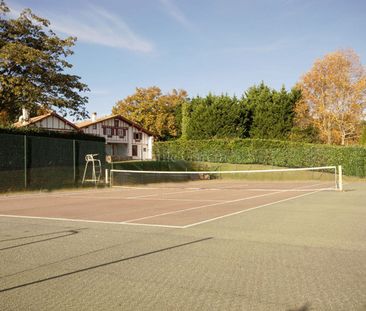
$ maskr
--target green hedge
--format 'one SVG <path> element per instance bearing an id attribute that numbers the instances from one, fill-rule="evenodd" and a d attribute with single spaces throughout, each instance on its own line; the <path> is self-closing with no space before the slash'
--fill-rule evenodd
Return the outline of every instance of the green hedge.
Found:
<path id="1" fill-rule="evenodd" d="M 342 165 L 343 169 L 345 175 L 361 177 L 366 177 L 366 148 L 359 146 L 334 146 L 304 143 L 271 140 L 253 139 L 211 139 L 209 140 L 180 140 L 164 142 L 156 142 L 154 145 L 154 154 L 157 160 L 174 160 L 203 161 L 224 163 L 257 164 L 261 164 L 285 167 L 308 167 Z"/>
<path id="2" fill-rule="evenodd" d="M 0 127 L 0 134 L 22 135 L 33 136 L 47 137 L 56 138 L 60 138 L 80 140 L 97 141 L 101 142 L 105 142 L 105 138 L 103 137 L 86 134 L 82 132 L 59 132 L 41 129 L 42 128 L 28 127 L 17 128 L 13 127 Z"/>

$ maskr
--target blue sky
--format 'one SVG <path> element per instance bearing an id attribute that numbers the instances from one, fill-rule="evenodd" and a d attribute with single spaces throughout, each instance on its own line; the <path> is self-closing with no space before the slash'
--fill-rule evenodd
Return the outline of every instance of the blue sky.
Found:
<path id="1" fill-rule="evenodd" d="M 74 65 L 73 70 L 91 88 L 87 110 L 102 115 L 110 114 L 113 106 L 119 100 L 134 93 L 136 87 L 159 86 L 164 93 L 175 89 L 185 89 L 190 97 L 224 93 L 240 96 L 251 86 L 263 81 L 268 85 L 277 89 L 284 85 L 288 90 L 310 69 L 314 61 L 335 50 L 353 48 L 366 65 L 366 0 L 262 0 L 257 1 L 235 0 L 88 0 L 7 0 L 6 2 L 15 13 L 26 7 L 30 8 L 37 14 L 50 20 L 52 29 L 62 36 L 76 36 L 78 40 L 74 49 L 75 54 L 68 60 Z"/>

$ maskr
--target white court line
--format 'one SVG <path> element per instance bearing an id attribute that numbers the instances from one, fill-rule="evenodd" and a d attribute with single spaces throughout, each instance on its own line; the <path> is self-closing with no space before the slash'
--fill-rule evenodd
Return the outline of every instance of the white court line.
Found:
<path id="1" fill-rule="evenodd" d="M 156 193 L 148 195 L 136 196 L 130 197 L 126 197 L 129 199 L 135 199 L 149 197 L 161 195 L 168 195 L 173 194 L 186 193 L 197 192 L 203 189 L 195 188 L 197 189 L 186 191 L 169 192 L 167 193 Z M 165 189 L 163 188 L 157 188 L 160 189 Z"/>
<path id="2" fill-rule="evenodd" d="M 94 199 L 103 201 L 108 200 L 117 200 L 121 201 L 124 200 L 136 200 L 136 199 L 144 201 L 167 201 L 196 202 L 223 202 L 227 200 L 219 199 L 188 199 L 160 198 L 150 198 L 152 197 L 147 198 L 141 197 L 143 198 L 127 197 L 105 197 L 81 196 L 77 196 L 79 197 L 75 197 L 75 199 Z"/>
<path id="3" fill-rule="evenodd" d="M 141 220 L 154 218 L 167 215 L 176 214 L 192 210 L 200 209 L 202 208 L 220 205 L 226 204 L 243 201 L 251 199 L 256 198 L 273 195 L 276 194 L 285 192 L 282 189 L 281 191 L 275 192 L 271 192 L 266 194 L 247 197 L 238 199 L 220 202 L 211 204 L 201 205 L 201 206 L 184 209 L 182 209 L 175 211 L 158 214 L 150 216 L 147 216 L 139 218 L 127 220 L 124 222 L 128 223 Z M 298 188 L 299 189 L 305 188 L 306 187 L 310 185 L 306 185 Z M 315 186 L 321 184 L 323 183 L 316 183 L 318 184 L 314 184 L 311 186 Z M 313 193 L 317 192 L 322 191 L 321 189 L 318 189 Z M 293 192 L 296 188 L 292 189 L 291 189 Z M 311 192 L 312 189 L 307 190 Z"/>
<path id="4" fill-rule="evenodd" d="M 209 219 L 199 222 L 183 226 L 171 225 L 148 224 L 146 223 L 131 223 L 132 220 L 125 221 L 121 222 L 105 221 L 90 220 L 78 219 L 58 218 L 46 217 L 28 216 L 12 215 L 6 215 L 0 214 L 0 217 L 18 218 L 25 219 L 33 219 L 48 220 L 65 221 L 78 222 L 91 223 L 127 225 L 142 226 L 156 227 L 178 229 L 183 229 L 191 227 L 223 218 L 235 215 L 268 206 L 287 201 L 308 195 L 319 192 L 325 189 L 318 189 L 308 193 L 277 201 L 273 202 L 236 212 L 213 218 Z M 258 196 L 253 197 L 260 197 L 283 192 L 283 189 L 281 191 Z M 209 205 L 206 206 L 209 206 L 230 203 L 231 201 L 225 201 L 225 203 L 221 203 Z M 253 198 L 252 196 L 247 198 L 239 199 L 239 200 L 243 200 Z M 182 210 L 176 212 L 184 212 L 190 209 Z M 159 215 L 147 217 L 146 218 L 158 217 Z M 198 208 L 202 208 L 205 206 L 200 206 Z M 305 187 L 299 187 L 300 189 Z M 232 200 L 237 202 L 238 200 Z M 317 184 L 311 185 L 316 186 Z M 195 208 L 189 208 L 192 209 L 197 209 Z"/>
<path id="5" fill-rule="evenodd" d="M 220 216 L 202 221 L 184 226 L 181 228 L 187 228 L 206 223 L 220 219 L 231 216 L 240 214 L 246 212 L 265 207 L 279 203 L 287 201 L 301 197 L 316 193 L 321 191 L 323 190 L 318 189 L 318 190 L 308 193 L 303 194 L 289 198 L 283 199 L 278 201 L 272 202 L 254 207 L 236 212 L 235 212 L 221 216 Z"/>
<path id="6" fill-rule="evenodd" d="M 134 225 L 139 225 L 155 227 L 172 228 L 178 228 L 180 229 L 184 227 L 182 226 L 169 225 L 149 224 L 130 223 L 122 222 L 104 221 L 77 219 L 60 218 L 46 217 L 30 216 L 10 215 L 6 215 L 0 214 L 0 217 L 18 218 L 25 219 L 32 219 L 49 220 L 64 221 L 79 222 L 90 223 L 111 224 L 116 224 L 121 225 L 119 224 Z"/>
<path id="7" fill-rule="evenodd" d="M 142 198 L 139 200 L 156 201 L 169 201 L 186 202 L 226 202 L 226 200 L 220 199 L 183 199 L 165 198 Z M 129 197 L 128 199 L 130 199 Z"/>
<path id="8" fill-rule="evenodd" d="M 232 200 L 226 201 L 210 204 L 203 205 L 196 207 L 188 208 L 175 211 L 158 214 L 134 219 L 131 219 L 124 222 L 128 223 L 131 222 L 136 221 L 153 218 L 162 216 L 180 213 L 192 210 L 200 209 L 202 208 L 225 204 L 242 201 L 251 199 L 261 197 L 272 195 L 281 192 L 272 192 L 270 193 L 243 198 Z"/>

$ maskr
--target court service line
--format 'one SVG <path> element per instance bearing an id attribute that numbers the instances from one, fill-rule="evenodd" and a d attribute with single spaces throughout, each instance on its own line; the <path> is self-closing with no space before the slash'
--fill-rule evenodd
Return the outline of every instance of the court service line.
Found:
<path id="1" fill-rule="evenodd" d="M 168 201 L 185 202 L 226 202 L 226 200 L 222 199 L 185 199 L 163 198 L 140 198 L 139 200 L 145 201 L 143 200 L 152 201 Z M 130 199 L 129 197 L 128 199 Z"/>
<path id="2" fill-rule="evenodd" d="M 254 207 L 236 212 L 220 216 L 202 221 L 187 225 L 181 227 L 183 228 L 187 228 L 206 223 L 213 221 L 231 216 L 237 215 L 242 213 L 251 211 L 257 209 L 265 207 L 279 203 L 287 201 L 301 197 L 316 193 L 322 191 L 321 189 L 311 192 L 307 193 L 296 196 L 289 198 L 283 199 L 278 201 L 272 202 Z"/>
<path id="3" fill-rule="evenodd" d="M 131 197 L 117 197 L 110 196 L 106 197 L 94 196 L 85 196 L 79 195 L 81 196 L 73 196 L 73 199 L 81 200 L 90 199 L 98 200 L 102 201 L 109 200 L 119 200 L 117 201 L 126 200 L 137 200 L 135 199 L 144 200 L 164 201 L 168 201 L 195 202 L 199 201 L 206 202 L 217 202 L 224 201 L 226 200 L 218 199 L 184 199 L 164 198 L 157 198 Z"/>
<path id="4" fill-rule="evenodd" d="M 141 225 L 155 227 L 171 228 L 175 228 L 182 229 L 183 227 L 184 226 L 167 225 L 151 224 L 147 224 L 127 223 L 124 222 L 106 221 L 91 220 L 79 219 L 59 218 L 47 217 L 30 216 L 12 215 L 0 214 L 0 217 L 18 218 L 25 219 L 32 219 L 47 220 L 66 221 L 77 222 L 90 223 L 111 224 L 116 224 L 121 225 L 119 224 L 134 225 Z"/>
<path id="5" fill-rule="evenodd" d="M 128 223 L 141 220 L 154 218 L 162 216 L 180 213 L 188 211 L 193 210 L 219 205 L 227 204 L 237 202 L 243 201 L 256 198 L 267 196 L 279 193 L 282 193 L 282 191 L 278 192 L 272 192 L 260 195 L 256 195 L 254 196 L 248 197 L 232 200 L 221 202 L 210 204 L 203 205 L 196 207 L 188 208 L 170 212 L 162 213 L 154 215 L 142 217 L 141 218 L 131 219 L 124 222 Z"/>
<path id="6" fill-rule="evenodd" d="M 193 210 L 219 205 L 227 204 L 237 202 L 243 201 L 251 199 L 256 198 L 273 195 L 280 193 L 287 192 L 282 190 L 280 191 L 267 193 L 267 194 L 258 195 L 249 197 L 221 202 L 211 204 L 203 205 L 196 207 L 184 209 L 179 210 L 170 212 L 163 213 L 139 218 L 125 221 L 124 223 L 128 223 L 141 220 L 154 218 L 167 215 L 176 214 L 188 211 Z M 299 190 L 300 189 L 307 187 L 309 185 L 298 187 Z M 317 189 L 316 191 L 310 193 L 312 193 L 322 191 L 322 189 Z M 313 186 L 317 186 L 315 185 L 323 184 L 321 183 L 317 183 L 312 185 Z M 309 189 L 310 192 L 313 189 Z M 297 197 L 296 195 L 294 198 Z"/>
<path id="7" fill-rule="evenodd" d="M 183 193 L 199 192 L 201 190 L 208 190 L 206 189 L 195 188 L 194 190 L 184 191 L 180 191 L 164 193 L 158 193 L 147 195 L 135 196 L 131 197 L 127 197 L 127 199 L 137 199 L 141 198 L 157 196 L 161 194 L 164 195 L 178 194 Z M 160 189 L 165 189 L 163 188 L 157 188 Z"/>

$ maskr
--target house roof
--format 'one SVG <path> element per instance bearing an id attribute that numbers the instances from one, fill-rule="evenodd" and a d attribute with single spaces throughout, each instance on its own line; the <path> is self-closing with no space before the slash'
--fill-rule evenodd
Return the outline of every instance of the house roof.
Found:
<path id="1" fill-rule="evenodd" d="M 98 118 L 94 121 L 90 120 L 86 120 L 75 124 L 79 129 L 87 127 L 91 125 L 99 123 L 107 120 L 114 119 L 118 119 L 123 121 L 127 123 L 145 133 L 151 136 L 155 136 L 153 133 L 143 128 L 143 127 L 136 123 L 127 119 L 121 115 L 108 115 L 110 116 L 106 116 Z"/>
<path id="2" fill-rule="evenodd" d="M 78 131 L 79 131 L 79 128 L 74 124 L 53 111 L 49 111 L 48 113 L 38 116 L 30 118 L 29 119 L 28 121 L 19 121 L 13 124 L 16 127 L 21 127 L 28 126 L 47 118 L 51 116 L 53 116 L 61 120 L 67 124 L 71 127 Z"/>

